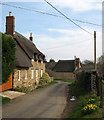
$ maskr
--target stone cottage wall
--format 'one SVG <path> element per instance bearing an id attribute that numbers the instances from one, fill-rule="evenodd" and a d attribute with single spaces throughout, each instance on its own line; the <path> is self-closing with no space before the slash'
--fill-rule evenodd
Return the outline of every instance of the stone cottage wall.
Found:
<path id="1" fill-rule="evenodd" d="M 46 71 L 49 75 L 55 79 L 75 79 L 75 77 L 74 73 L 66 72 L 56 72 L 49 69 L 46 69 Z"/>
<path id="2" fill-rule="evenodd" d="M 33 67 L 30 67 L 28 70 L 27 68 L 27 79 L 25 79 L 25 71 L 26 69 L 20 68 L 22 69 L 15 69 L 14 74 L 13 84 L 13 88 L 16 88 L 18 86 L 19 87 L 23 87 L 21 86 L 26 87 L 27 87 L 37 84 L 39 84 L 39 82 L 41 75 L 41 71 L 42 69 L 44 74 L 45 70 L 45 63 L 36 61 L 32 61 Z M 34 77 L 32 80 L 31 77 L 31 70 L 34 70 Z M 20 80 L 18 80 L 18 70 L 20 70 Z M 38 74 L 37 81 L 36 80 L 36 70 L 38 70 Z"/>

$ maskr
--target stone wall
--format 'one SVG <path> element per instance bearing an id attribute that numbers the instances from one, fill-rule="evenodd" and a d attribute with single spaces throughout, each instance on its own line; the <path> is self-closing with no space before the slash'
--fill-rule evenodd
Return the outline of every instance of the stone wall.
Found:
<path id="1" fill-rule="evenodd" d="M 55 79 L 75 79 L 75 75 L 73 73 L 67 72 L 57 72 L 47 69 L 46 68 L 46 72 L 51 76 L 49 77 L 53 77 Z"/>
<path id="2" fill-rule="evenodd" d="M 41 76 L 41 70 L 42 70 L 44 74 L 45 70 L 45 63 L 36 61 L 32 61 L 33 67 L 28 68 L 30 69 L 22 69 L 24 68 L 20 69 L 15 69 L 14 74 L 13 84 L 13 88 L 16 88 L 18 86 L 19 87 L 23 87 L 21 86 L 26 87 L 27 87 L 37 84 L 35 85 L 39 84 L 39 80 Z M 31 76 L 32 72 L 31 74 L 31 70 L 35 70 L 33 71 L 34 75 L 34 77 L 32 80 Z M 20 81 L 18 78 L 18 73 L 19 75 L 18 71 L 20 71 Z M 36 78 L 36 70 L 38 70 L 38 75 L 36 80 Z M 25 78 L 26 74 L 25 71 L 27 70 L 27 79 Z"/>

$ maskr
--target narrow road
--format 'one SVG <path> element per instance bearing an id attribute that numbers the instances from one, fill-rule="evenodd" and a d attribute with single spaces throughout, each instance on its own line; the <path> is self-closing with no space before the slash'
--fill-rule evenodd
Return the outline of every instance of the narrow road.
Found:
<path id="1" fill-rule="evenodd" d="M 71 83 L 60 82 L 56 84 L 51 86 L 46 86 L 48 87 L 38 89 L 34 91 L 29 94 L 19 97 L 15 99 L 11 100 L 11 102 L 3 105 L 2 112 L 2 117 L 5 118 L 60 118 L 60 116 L 64 109 L 66 104 L 66 87 Z"/>

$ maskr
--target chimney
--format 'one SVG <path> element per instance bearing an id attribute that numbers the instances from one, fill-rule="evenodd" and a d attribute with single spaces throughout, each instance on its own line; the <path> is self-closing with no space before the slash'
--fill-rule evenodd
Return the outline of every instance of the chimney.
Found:
<path id="1" fill-rule="evenodd" d="M 32 32 L 31 34 L 30 32 L 30 40 L 33 42 Z"/>
<path id="2" fill-rule="evenodd" d="M 11 15 L 11 12 L 9 12 L 9 16 L 6 16 L 6 34 L 14 36 L 12 35 L 15 34 L 15 17 Z"/>

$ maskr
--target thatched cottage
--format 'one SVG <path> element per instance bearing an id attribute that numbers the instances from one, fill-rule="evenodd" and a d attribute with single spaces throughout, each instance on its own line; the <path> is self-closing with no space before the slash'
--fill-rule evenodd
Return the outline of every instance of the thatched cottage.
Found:
<path id="1" fill-rule="evenodd" d="M 16 86 L 22 87 L 22 86 L 26 87 L 31 86 L 34 84 L 38 84 L 39 82 L 40 77 L 42 77 L 42 75 L 45 71 L 45 55 L 37 49 L 36 45 L 33 42 L 32 32 L 30 35 L 29 39 L 28 39 L 19 33 L 15 31 L 15 17 L 13 16 L 11 16 L 11 12 L 10 11 L 9 16 L 6 16 L 6 33 L 7 35 L 11 35 L 16 42 L 16 67 L 14 71 L 13 78 L 13 88 L 18 87 Z"/>

